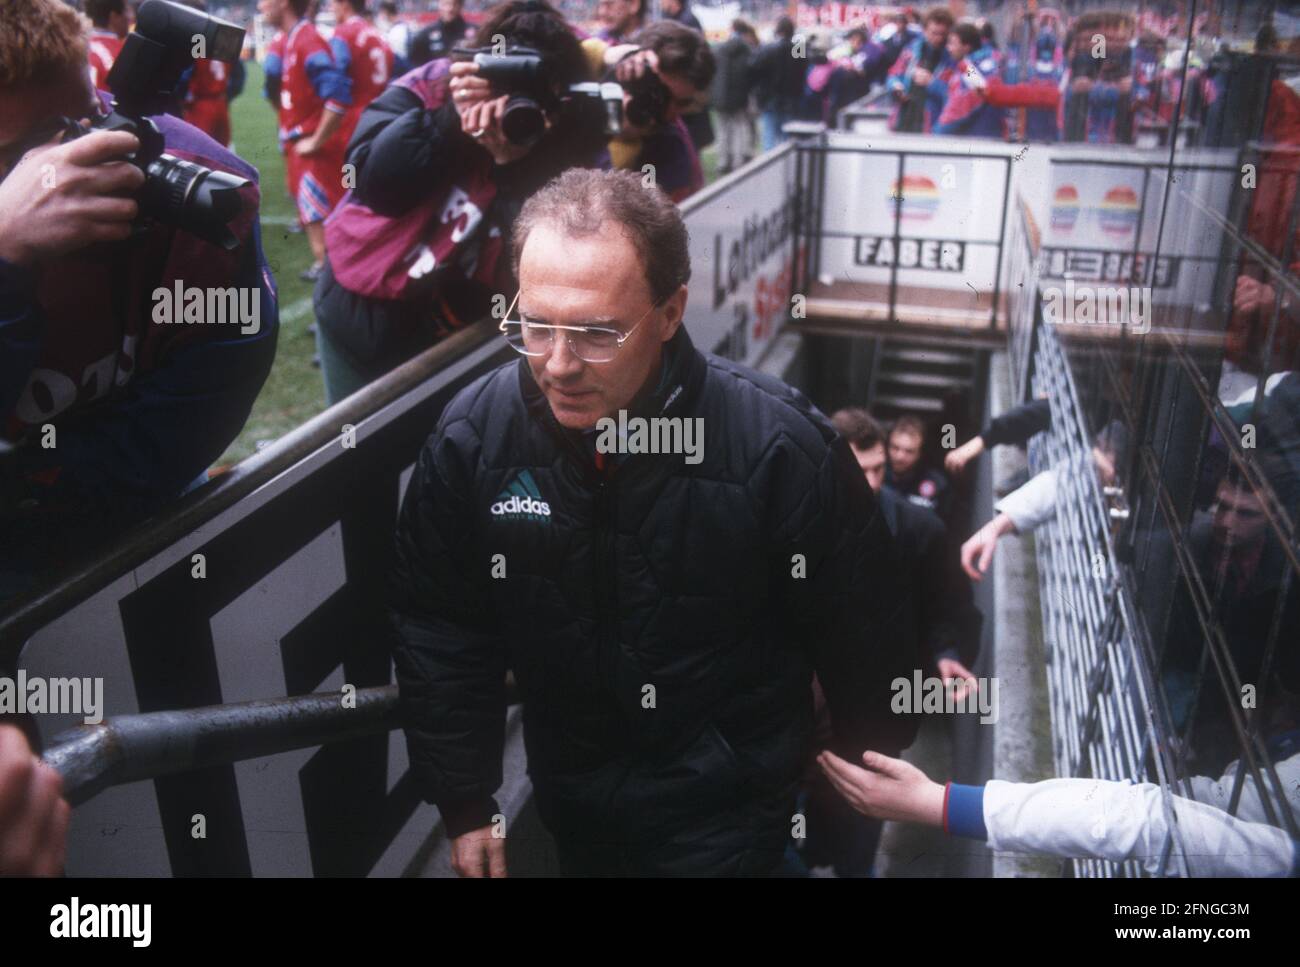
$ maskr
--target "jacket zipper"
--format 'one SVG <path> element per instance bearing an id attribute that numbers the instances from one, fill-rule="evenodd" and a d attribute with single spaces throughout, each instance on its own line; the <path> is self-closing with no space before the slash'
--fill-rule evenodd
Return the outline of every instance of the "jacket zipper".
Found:
<path id="1" fill-rule="evenodd" d="M 603 684 L 612 691 L 614 672 L 614 617 L 616 613 L 616 579 L 613 531 L 613 512 L 614 494 L 612 484 L 605 478 L 597 484 L 596 492 L 594 529 L 593 580 L 592 586 L 595 592 L 597 657 L 599 671 Z"/>

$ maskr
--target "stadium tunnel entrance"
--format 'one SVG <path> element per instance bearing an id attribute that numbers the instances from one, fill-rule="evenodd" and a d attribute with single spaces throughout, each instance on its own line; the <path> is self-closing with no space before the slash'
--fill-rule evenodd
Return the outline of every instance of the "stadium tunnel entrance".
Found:
<path id="1" fill-rule="evenodd" d="M 109 700 L 104 726 L 75 728 L 70 717 L 43 716 L 42 738 L 78 806 L 69 846 L 68 871 L 79 874 L 439 875 L 449 872 L 447 845 L 434 808 L 419 801 L 409 780 L 383 635 L 382 591 L 397 508 L 416 454 L 445 403 L 464 385 L 513 356 L 488 320 L 454 335 L 209 483 L 96 560 L 85 562 L 0 616 L 0 665 L 44 676 L 100 674 Z M 1157 287 L 1156 319 L 1213 297 L 1221 233 L 1208 229 L 1234 202 L 1235 151 L 1199 152 L 1185 161 L 1205 226 L 1159 240 L 1152 235 L 1165 200 L 1167 153 L 1128 151 L 1123 157 L 1079 146 L 1006 145 L 820 130 L 756 159 L 685 203 L 694 273 L 686 323 L 696 345 L 778 376 L 805 392 L 824 412 L 864 404 L 882 419 L 918 413 L 937 440 L 948 425 L 962 442 L 995 412 L 1031 397 L 1047 378 L 1055 381 L 1053 447 L 1073 453 L 1090 439 L 1053 327 L 1043 325 L 1041 287 L 1081 278 L 1145 278 Z M 1079 758 L 1064 750 L 1084 711 L 1053 708 L 1050 724 L 1035 567 L 1029 551 L 1009 551 L 977 591 L 985 618 L 979 674 L 1026 675 L 1021 704 L 991 729 L 941 724 L 923 732 L 920 754 L 958 781 L 981 782 L 995 775 L 1042 779 Z M 512 872 L 552 872 L 555 858 L 530 804 L 518 705 L 507 721 L 506 784 L 498 798 L 511 829 Z M 986 874 L 996 868 L 987 849 L 941 849 L 886 831 L 884 872 Z M 964 491 L 959 536 L 990 515 L 996 477 L 1013 477 L 1015 456 L 983 465 Z M 1052 575 L 1111 608 L 1113 589 L 1102 592 L 1072 563 Z M 1093 670 L 1058 666 L 1054 696 L 1066 695 Z M 354 687 L 363 717 L 309 696 L 336 695 Z M 1087 548 L 1109 561 L 1115 554 L 1102 527 L 1089 532 Z M 1075 499 L 1104 516 L 1103 495 L 1083 482 Z M 1133 700 L 1125 687 L 1112 697 L 1131 716 Z M 206 817 L 206 837 L 191 836 L 194 815 Z M 354 427 L 354 446 L 339 441 L 342 426 Z M 938 867 L 905 860 L 928 852 Z"/>

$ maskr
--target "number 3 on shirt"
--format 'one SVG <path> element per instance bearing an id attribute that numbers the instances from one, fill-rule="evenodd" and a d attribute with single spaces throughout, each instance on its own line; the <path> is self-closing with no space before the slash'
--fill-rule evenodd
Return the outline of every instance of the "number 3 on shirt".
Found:
<path id="1" fill-rule="evenodd" d="M 372 82 L 377 85 L 381 85 L 386 84 L 388 75 L 387 60 L 384 49 L 377 47 L 372 47 L 369 52 L 375 68 L 371 78 Z"/>

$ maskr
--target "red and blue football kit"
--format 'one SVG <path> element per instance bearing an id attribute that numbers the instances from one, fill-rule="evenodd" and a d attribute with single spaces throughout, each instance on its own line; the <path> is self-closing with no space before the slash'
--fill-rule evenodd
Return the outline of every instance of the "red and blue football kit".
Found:
<path id="1" fill-rule="evenodd" d="M 348 75 L 336 63 L 329 46 L 309 21 L 302 19 L 291 29 L 285 39 L 280 79 L 279 138 L 285 155 L 291 195 L 296 203 L 300 221 L 307 224 L 324 220 L 343 195 L 343 167 L 346 144 L 337 133 L 313 155 L 304 157 L 295 151 L 296 142 L 314 133 L 322 122 L 326 111 L 345 114 L 352 101 Z"/>
<path id="2" fill-rule="evenodd" d="M 124 39 L 109 30 L 94 29 L 88 39 L 88 61 L 92 85 L 98 89 L 107 90 L 107 76 L 124 43 Z"/>
<path id="3" fill-rule="evenodd" d="M 231 134 L 229 107 L 227 94 L 230 78 L 228 65 L 218 60 L 201 59 L 196 61 L 189 81 L 183 114 L 184 119 L 206 133 L 223 146 L 229 146 Z"/>
<path id="4" fill-rule="evenodd" d="M 336 64 L 350 77 L 352 104 L 345 115 L 340 135 L 344 147 L 348 144 L 362 112 L 386 87 L 392 75 L 394 60 L 394 54 L 381 34 L 361 17 L 354 15 L 338 26 L 329 42 Z"/>

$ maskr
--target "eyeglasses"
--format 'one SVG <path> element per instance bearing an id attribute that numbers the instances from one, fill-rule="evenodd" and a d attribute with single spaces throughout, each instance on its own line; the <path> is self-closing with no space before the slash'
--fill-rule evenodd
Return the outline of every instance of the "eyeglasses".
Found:
<path id="1" fill-rule="evenodd" d="M 658 301 L 649 307 L 626 333 L 610 326 L 594 325 L 567 326 L 538 323 L 523 319 L 512 320 L 510 316 L 519 298 L 518 292 L 499 326 L 508 343 L 520 353 L 532 357 L 545 357 L 553 350 L 556 330 L 563 330 L 568 348 L 578 358 L 587 363 L 611 362 L 625 343 L 649 314 L 659 306 Z"/>

